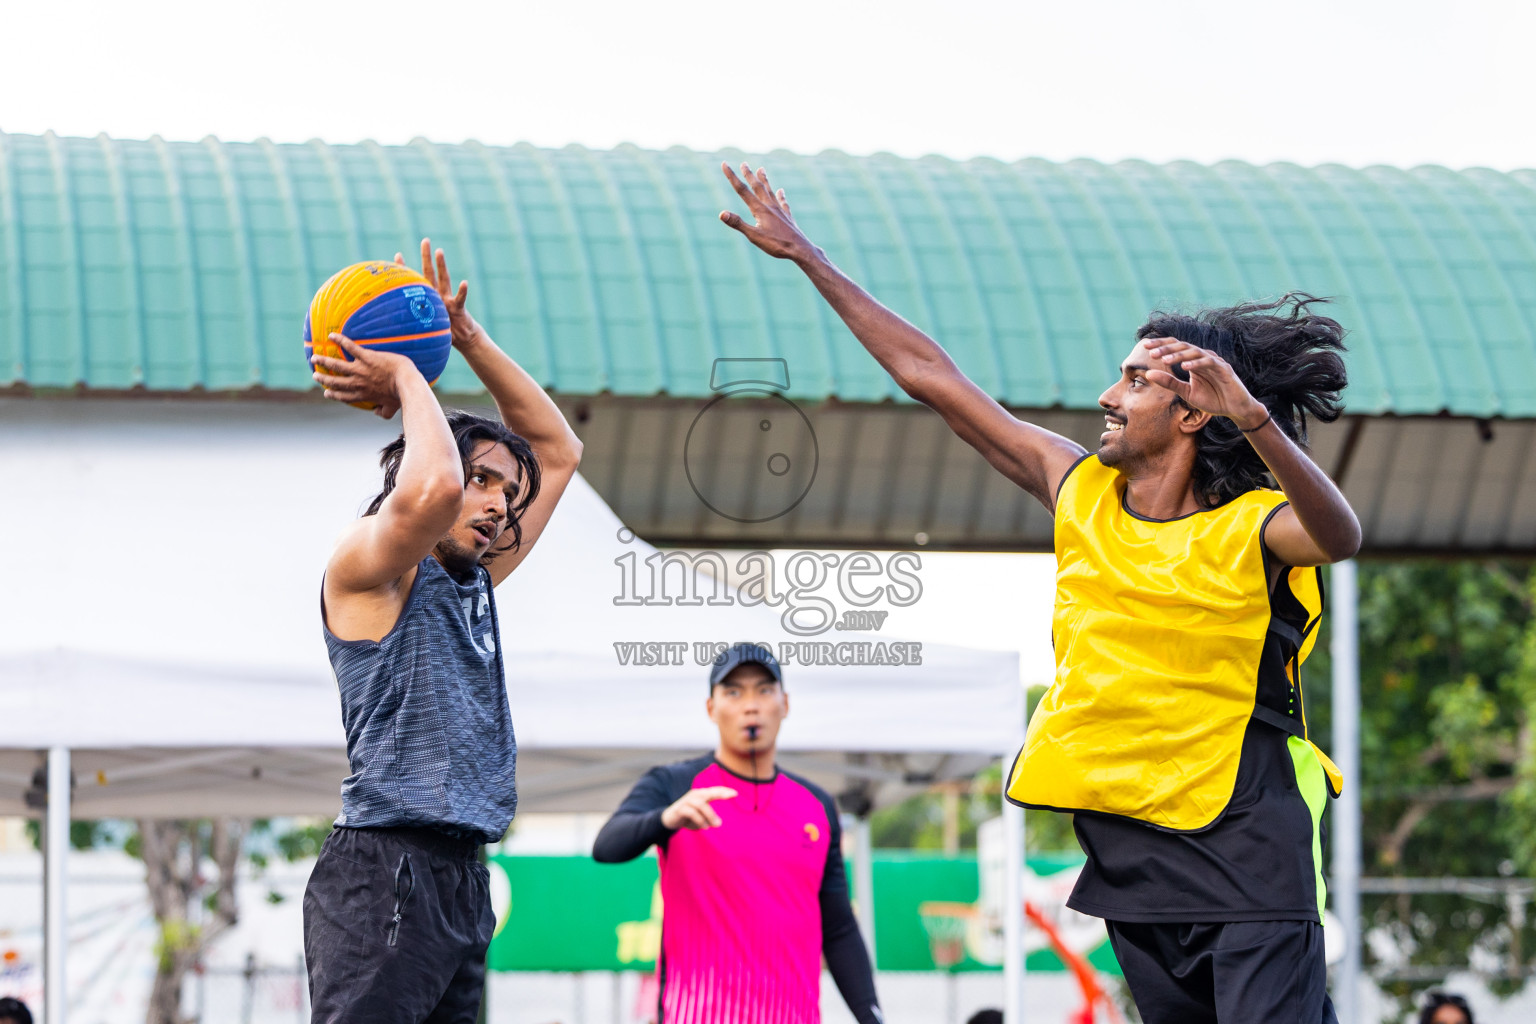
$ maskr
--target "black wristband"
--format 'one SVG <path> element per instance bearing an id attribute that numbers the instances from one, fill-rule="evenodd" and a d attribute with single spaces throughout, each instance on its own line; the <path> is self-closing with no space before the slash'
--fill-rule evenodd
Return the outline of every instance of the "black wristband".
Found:
<path id="1" fill-rule="evenodd" d="M 1241 432 L 1247 434 L 1256 432 L 1262 429 L 1272 421 L 1272 414 L 1268 414 L 1263 422 L 1253 428 L 1239 428 Z"/>

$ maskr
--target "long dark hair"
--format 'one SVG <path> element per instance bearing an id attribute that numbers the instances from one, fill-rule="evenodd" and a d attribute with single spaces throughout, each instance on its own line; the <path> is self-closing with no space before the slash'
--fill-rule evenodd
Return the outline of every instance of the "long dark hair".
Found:
<path id="1" fill-rule="evenodd" d="M 1276 425 L 1298 444 L 1307 445 L 1307 416 L 1326 423 L 1336 420 L 1342 412 L 1341 393 L 1348 384 L 1342 356 L 1345 330 L 1336 320 L 1311 311 L 1312 306 L 1329 300 L 1294 291 L 1275 301 L 1250 303 L 1189 314 L 1155 311 L 1137 332 L 1136 338 L 1171 337 L 1214 352 L 1228 362 L 1251 394 L 1266 406 Z M 1226 417 L 1213 417 L 1198 434 L 1194 478 L 1195 492 L 1207 507 L 1219 505 L 1255 488 L 1274 485 L 1266 466 L 1236 424 Z M 1173 371 L 1181 380 L 1189 380 L 1182 366 Z"/>
<path id="2" fill-rule="evenodd" d="M 520 547 L 522 536 L 520 517 L 536 498 L 539 492 L 541 479 L 539 464 L 530 444 L 500 421 L 479 416 L 460 410 L 445 410 L 445 416 L 456 443 L 467 483 L 471 457 L 479 444 L 486 442 L 505 445 L 520 468 L 525 487 L 521 495 L 508 510 L 508 528 L 513 534 L 512 550 Z M 384 471 L 383 487 L 364 512 L 364 516 L 376 514 L 396 485 L 398 472 L 405 450 L 405 438 L 403 434 L 380 450 L 380 464 Z M 488 554 L 480 559 L 483 563 L 497 556 Z"/>
<path id="3" fill-rule="evenodd" d="M 1467 1024 L 1474 1024 L 1473 1014 L 1466 999 L 1460 995 L 1447 993 L 1440 991 L 1431 991 L 1426 994 L 1424 1006 L 1421 1011 L 1419 1018 L 1420 1024 L 1430 1024 L 1437 1010 L 1444 1006 L 1449 1005 L 1459 1009 L 1465 1016 Z"/>

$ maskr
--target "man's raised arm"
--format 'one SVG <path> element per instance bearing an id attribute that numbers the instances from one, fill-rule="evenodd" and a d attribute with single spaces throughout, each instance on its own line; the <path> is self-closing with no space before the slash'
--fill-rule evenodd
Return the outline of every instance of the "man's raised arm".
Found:
<path id="1" fill-rule="evenodd" d="M 754 173 L 743 163 L 740 177 L 725 163 L 721 169 L 750 209 L 751 222 L 733 212 L 723 212 L 720 219 L 771 256 L 796 262 L 856 337 L 907 394 L 938 412 L 955 434 L 982 454 L 991 465 L 1053 510 L 1056 485 L 1086 450 L 1071 440 L 1016 418 L 963 374 L 939 344 L 871 296 L 832 263 L 797 227 L 782 190 L 774 191 L 763 168 Z"/>
<path id="2" fill-rule="evenodd" d="M 504 580 L 532 549 L 579 464 L 583 446 L 551 398 L 538 383 L 492 340 L 489 334 L 466 309 L 468 282 L 460 281 L 456 289 L 452 285 L 445 254 L 440 248 L 434 254 L 429 239 L 421 240 L 422 273 L 443 298 L 449 313 L 453 344 L 491 395 L 502 421 L 531 445 L 539 464 L 540 482 L 538 496 L 520 513 L 521 543 L 513 548 L 514 533 L 509 529 L 484 561 L 494 585 Z M 403 265 L 403 255 L 396 254 L 396 262 Z"/>
<path id="3" fill-rule="evenodd" d="M 324 397 L 341 402 L 374 402 L 377 413 L 387 419 L 400 409 L 406 443 L 393 487 L 376 514 L 357 519 L 342 537 L 327 567 L 325 588 L 337 593 L 361 593 L 388 585 L 425 558 L 455 522 L 462 507 L 464 491 L 463 469 L 457 445 L 431 387 L 411 360 L 400 355 L 371 350 L 335 333 L 330 338 L 352 356 L 352 360 L 314 356 L 314 378 L 325 387 Z"/>
<path id="4" fill-rule="evenodd" d="M 1289 504 L 1279 509 L 1263 533 L 1264 544 L 1286 566 L 1314 566 L 1334 563 L 1355 556 L 1362 542 L 1362 531 L 1357 518 L 1337 484 L 1278 426 L 1268 408 L 1250 393 L 1229 364 L 1217 354 L 1176 339 L 1150 339 L 1150 354 L 1160 359 L 1169 369 L 1147 372 L 1150 382 L 1173 391 L 1190 407 L 1209 414 L 1229 417 L 1240 429 L 1276 479 Z M 1181 367 L 1190 379 L 1181 381 L 1171 370 Z"/>

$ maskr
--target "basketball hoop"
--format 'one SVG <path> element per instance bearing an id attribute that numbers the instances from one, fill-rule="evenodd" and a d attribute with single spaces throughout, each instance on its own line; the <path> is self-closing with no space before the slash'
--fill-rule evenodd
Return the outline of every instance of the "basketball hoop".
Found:
<path id="1" fill-rule="evenodd" d="M 924 901 L 919 906 L 919 914 L 928 940 L 931 956 L 936 968 L 942 971 L 951 971 L 965 959 L 965 939 L 970 922 L 977 914 L 976 906 L 968 903 L 937 901 Z"/>

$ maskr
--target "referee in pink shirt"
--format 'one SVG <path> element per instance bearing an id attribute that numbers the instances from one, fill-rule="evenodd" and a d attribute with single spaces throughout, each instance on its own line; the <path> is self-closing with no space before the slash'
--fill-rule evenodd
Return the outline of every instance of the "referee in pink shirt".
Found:
<path id="1" fill-rule="evenodd" d="M 779 769 L 774 761 L 778 731 L 789 709 L 779 664 L 765 646 L 736 643 L 712 667 L 706 709 L 720 732 L 714 753 L 651 769 L 641 778 L 597 836 L 592 856 L 604 864 L 628 861 L 657 846 L 664 908 L 659 975 L 658 1024 L 820 1024 L 820 975 L 823 956 L 843 998 L 860 1024 L 883 1024 L 869 958 L 852 912 L 841 851 L 839 817 L 832 797 L 808 780 Z"/>

